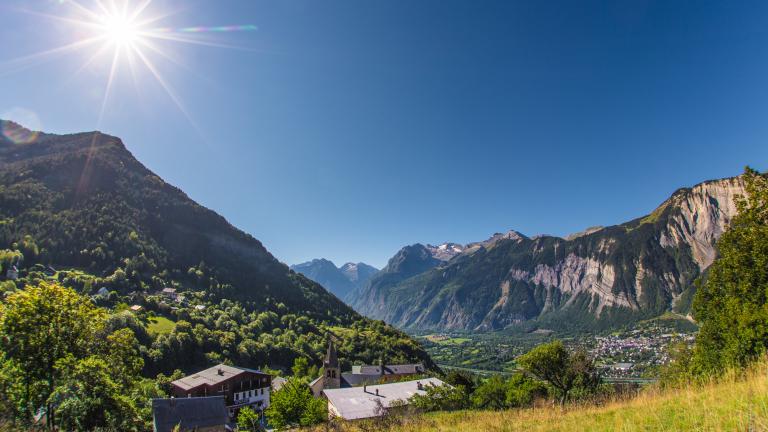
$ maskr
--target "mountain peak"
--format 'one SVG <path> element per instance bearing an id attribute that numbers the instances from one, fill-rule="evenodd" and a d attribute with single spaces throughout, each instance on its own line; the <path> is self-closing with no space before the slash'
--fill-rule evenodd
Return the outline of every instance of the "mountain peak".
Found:
<path id="1" fill-rule="evenodd" d="M 462 245 L 454 243 L 444 243 L 441 245 L 435 246 L 428 244 L 424 246 L 430 253 L 433 257 L 438 259 L 442 261 L 447 261 L 464 251 L 466 247 Z"/>
<path id="2" fill-rule="evenodd" d="M 496 243 L 497 242 L 504 239 L 518 240 L 523 239 L 528 239 L 528 237 L 523 234 L 519 232 L 511 229 L 508 233 L 504 234 L 500 233 L 496 233 L 492 236 L 486 240 L 478 242 L 470 243 L 466 245 L 466 249 L 469 249 L 482 246 L 482 247 L 486 247 Z"/>

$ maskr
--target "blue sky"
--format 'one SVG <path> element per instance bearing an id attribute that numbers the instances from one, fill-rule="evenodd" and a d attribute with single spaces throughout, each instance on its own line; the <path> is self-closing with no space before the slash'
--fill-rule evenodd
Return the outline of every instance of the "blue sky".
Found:
<path id="1" fill-rule="evenodd" d="M 614 225 L 649 213 L 675 190 L 706 180 L 738 175 L 748 163 L 763 172 L 768 166 L 768 2 L 408 1 L 152 1 L 141 16 L 156 16 L 177 10 L 148 27 L 257 26 L 255 31 L 178 33 L 199 42 L 240 47 L 244 50 L 160 40 L 157 46 L 184 66 L 148 49 L 142 50 L 187 112 L 186 117 L 148 69 L 136 59 L 133 75 L 127 57 L 120 57 L 100 125 L 99 118 L 114 51 L 110 49 L 70 80 L 102 44 L 59 55 L 17 62 L 11 60 L 81 40 L 87 32 L 77 25 L 28 12 L 71 18 L 77 16 L 70 0 L 5 0 L 0 15 L 0 113 L 55 134 L 99 130 L 122 138 L 128 149 L 153 172 L 257 238 L 281 261 L 292 264 L 323 257 L 339 264 L 362 261 L 380 268 L 402 246 L 415 243 L 471 242 L 513 229 L 528 235 L 544 233 L 561 236 L 595 225 Z M 81 5 L 97 10 L 91 0 L 80 0 Z"/>

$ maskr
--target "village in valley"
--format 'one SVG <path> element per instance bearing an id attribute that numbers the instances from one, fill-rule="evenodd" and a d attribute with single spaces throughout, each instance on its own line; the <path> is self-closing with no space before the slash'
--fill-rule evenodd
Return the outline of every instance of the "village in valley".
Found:
<path id="1" fill-rule="evenodd" d="M 560 338 L 571 351 L 583 349 L 594 359 L 602 377 L 609 380 L 632 379 L 652 380 L 656 378 L 654 368 L 667 364 L 670 360 L 668 351 L 671 344 L 683 341 L 691 345 L 695 340 L 695 334 L 680 333 L 665 320 L 637 323 L 624 330 L 603 334 L 591 334 Z M 493 333 L 477 333 L 457 332 L 429 334 L 416 336 L 424 345 L 431 357 L 445 370 L 455 370 L 464 371 L 480 376 L 487 377 L 499 374 L 508 374 L 522 372 L 517 359 L 536 346 L 559 337 L 551 331 L 538 330 L 529 334 L 503 332 Z"/>

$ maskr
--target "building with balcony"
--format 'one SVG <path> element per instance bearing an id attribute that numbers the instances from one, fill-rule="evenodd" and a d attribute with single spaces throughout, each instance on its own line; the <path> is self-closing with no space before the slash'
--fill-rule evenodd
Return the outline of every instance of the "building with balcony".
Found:
<path id="1" fill-rule="evenodd" d="M 188 398 L 218 396 L 223 396 L 231 420 L 235 421 L 240 410 L 244 408 L 252 409 L 258 413 L 269 407 L 270 397 L 271 375 L 255 370 L 221 364 L 178 380 L 171 383 L 173 387 L 170 395 L 176 398 Z"/>

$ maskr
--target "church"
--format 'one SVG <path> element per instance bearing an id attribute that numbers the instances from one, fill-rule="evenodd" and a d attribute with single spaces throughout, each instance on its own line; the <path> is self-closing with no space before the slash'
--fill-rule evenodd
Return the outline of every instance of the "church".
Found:
<path id="1" fill-rule="evenodd" d="M 324 396 L 323 390 L 355 387 L 369 385 L 391 383 L 404 377 L 425 374 L 425 369 L 422 363 L 413 364 L 385 365 L 380 360 L 378 365 L 352 365 L 352 373 L 342 373 L 340 364 L 332 341 L 331 340 L 323 365 L 322 375 L 310 384 L 314 397 L 319 398 Z"/>

